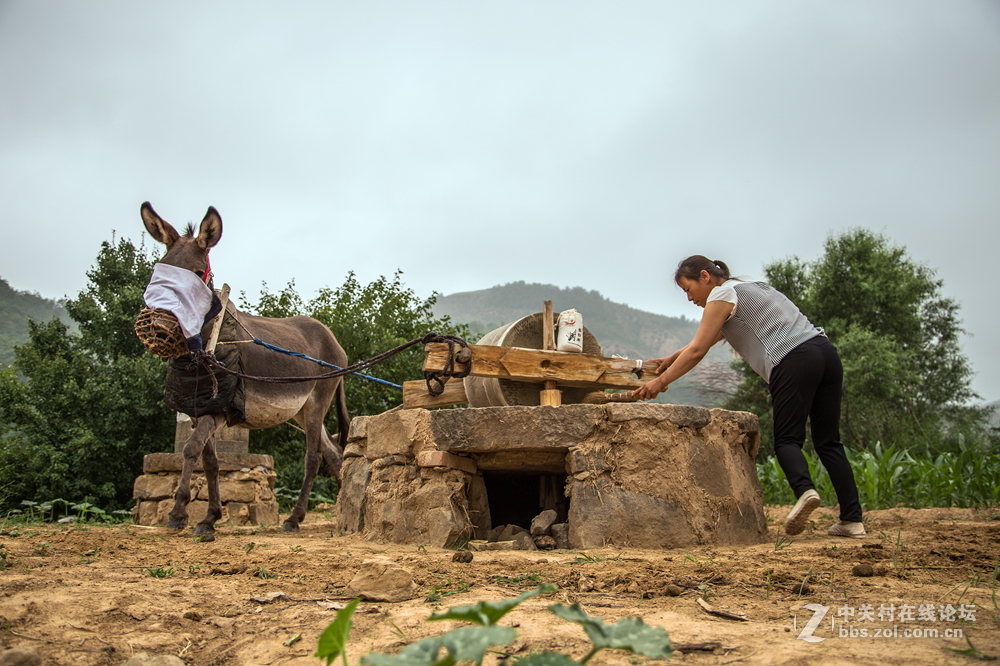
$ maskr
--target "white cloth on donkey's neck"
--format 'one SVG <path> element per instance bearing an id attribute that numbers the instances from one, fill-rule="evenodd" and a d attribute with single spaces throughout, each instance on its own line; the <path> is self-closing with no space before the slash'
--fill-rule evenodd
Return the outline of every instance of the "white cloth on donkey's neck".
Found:
<path id="1" fill-rule="evenodd" d="M 152 277 L 144 293 L 144 300 L 147 306 L 152 309 L 161 308 L 172 312 L 179 322 L 185 338 L 190 338 L 199 334 L 212 303 L 213 291 L 192 271 L 157 262 L 154 267 Z"/>

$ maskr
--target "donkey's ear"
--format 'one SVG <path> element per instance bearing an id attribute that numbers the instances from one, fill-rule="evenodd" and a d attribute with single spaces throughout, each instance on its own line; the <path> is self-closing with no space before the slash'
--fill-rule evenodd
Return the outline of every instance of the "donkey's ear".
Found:
<path id="1" fill-rule="evenodd" d="M 145 227 L 153 239 L 164 244 L 169 248 L 180 236 L 174 227 L 159 217 L 149 202 L 144 202 L 141 206 L 140 213 Z"/>
<path id="2" fill-rule="evenodd" d="M 223 229 L 221 218 L 215 208 L 210 206 L 204 218 L 201 222 L 197 238 L 197 242 L 202 249 L 207 250 L 215 246 L 219 241 L 221 237 Z"/>

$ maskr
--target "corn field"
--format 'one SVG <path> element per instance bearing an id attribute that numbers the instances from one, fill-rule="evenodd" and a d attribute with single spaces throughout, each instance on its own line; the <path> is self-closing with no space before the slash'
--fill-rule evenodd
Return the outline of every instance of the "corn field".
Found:
<path id="1" fill-rule="evenodd" d="M 853 470 L 864 509 L 882 509 L 902 506 L 915 508 L 930 507 L 952 507 L 975 508 L 1000 506 L 1000 454 L 978 446 L 960 446 L 958 450 L 926 456 L 912 454 L 895 446 L 883 447 L 878 444 L 870 450 L 847 452 Z M 757 465 L 758 476 L 764 493 L 764 504 L 794 504 L 795 498 L 775 457 L 769 456 Z M 830 479 L 814 451 L 807 449 L 805 453 L 816 489 L 827 504 L 833 504 L 837 500 Z"/>

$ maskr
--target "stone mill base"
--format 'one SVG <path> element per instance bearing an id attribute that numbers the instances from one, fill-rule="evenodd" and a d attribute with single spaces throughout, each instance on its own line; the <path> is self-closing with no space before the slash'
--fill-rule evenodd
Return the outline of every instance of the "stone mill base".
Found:
<path id="1" fill-rule="evenodd" d="M 687 406 L 622 403 L 602 405 L 494 407 L 441 410 L 405 410 L 354 418 L 345 457 L 338 506 L 339 528 L 376 540 L 444 546 L 488 538 L 506 524 L 527 528 L 540 511 L 555 511 L 558 523 L 569 525 L 565 544 L 574 549 L 611 545 L 647 548 L 672 548 L 706 544 L 730 545 L 760 543 L 768 534 L 754 458 L 759 445 L 758 420 L 748 413 Z"/>
<path id="2" fill-rule="evenodd" d="M 216 433 L 216 449 L 220 464 L 219 482 L 223 516 L 216 524 L 252 525 L 274 525 L 279 522 L 278 503 L 273 492 L 276 480 L 272 456 L 248 453 L 249 430 L 237 427 L 222 427 Z M 195 425 L 191 418 L 178 413 L 173 453 L 155 453 L 144 456 L 143 474 L 134 481 L 133 497 L 136 501 L 132 514 L 136 524 L 149 526 L 166 524 L 180 480 L 183 461 L 183 447 Z M 192 526 L 205 518 L 208 507 L 208 492 L 200 457 L 195 465 L 191 483 L 191 500 L 188 505 L 188 525 Z"/>

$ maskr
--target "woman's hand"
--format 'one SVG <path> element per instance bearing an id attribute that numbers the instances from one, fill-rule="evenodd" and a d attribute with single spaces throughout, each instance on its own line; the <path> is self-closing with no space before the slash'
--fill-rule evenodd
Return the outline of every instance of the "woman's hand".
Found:
<path id="1" fill-rule="evenodd" d="M 641 400 L 653 399 L 660 393 L 667 390 L 668 386 L 661 375 L 631 392 L 630 395 L 636 397 Z"/>
<path id="2" fill-rule="evenodd" d="M 675 354 L 670 357 L 654 359 L 650 359 L 644 362 L 651 363 L 655 363 L 657 366 L 654 372 L 659 375 L 668 368 L 673 362 L 677 354 Z"/>

